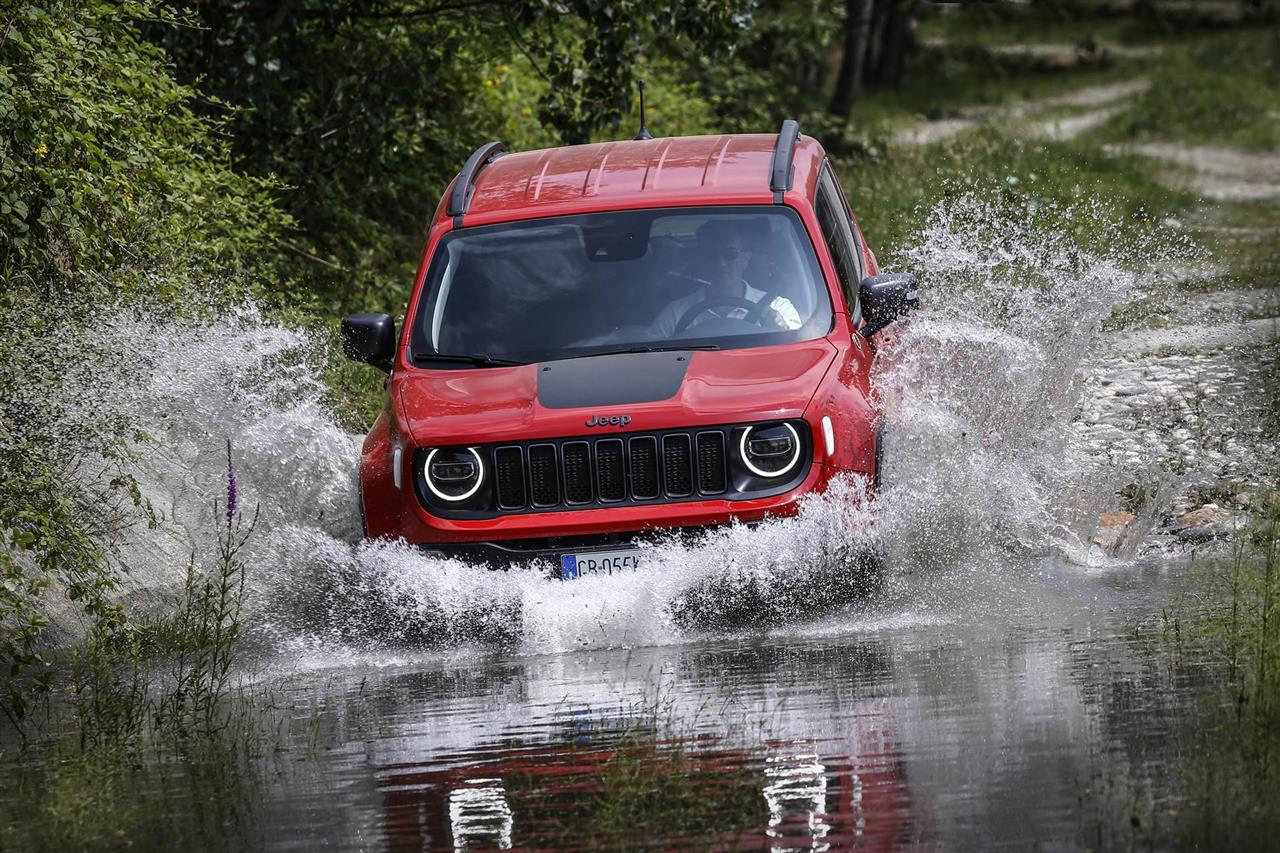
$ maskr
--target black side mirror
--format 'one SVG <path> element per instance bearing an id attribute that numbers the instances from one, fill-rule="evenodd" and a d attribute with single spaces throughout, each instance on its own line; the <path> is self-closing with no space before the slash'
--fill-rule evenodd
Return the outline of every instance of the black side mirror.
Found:
<path id="1" fill-rule="evenodd" d="M 864 278 L 859 287 L 859 298 L 863 315 L 866 322 L 861 334 L 868 338 L 919 307 L 917 276 L 909 273 L 888 273 Z"/>
<path id="2" fill-rule="evenodd" d="M 344 354 L 348 357 L 371 365 L 385 372 L 391 372 L 395 349 L 395 329 L 393 319 L 386 313 L 364 313 L 349 315 L 343 319 L 341 327 L 341 337 Z"/>

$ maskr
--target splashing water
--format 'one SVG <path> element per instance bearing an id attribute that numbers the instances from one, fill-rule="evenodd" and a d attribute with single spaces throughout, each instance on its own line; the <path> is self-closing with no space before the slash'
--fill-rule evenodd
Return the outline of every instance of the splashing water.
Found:
<path id="1" fill-rule="evenodd" d="M 1193 255 L 1194 248 L 1158 235 L 1113 247 L 1105 255 L 1087 252 L 1057 223 L 1072 222 L 1106 231 L 1109 213 L 1099 204 L 1060 209 L 1033 204 L 1008 209 L 965 194 L 942 203 L 930 212 L 921 234 L 902 256 L 925 280 L 926 309 L 879 347 L 873 385 L 886 414 L 885 490 L 878 504 L 886 543 L 898 566 L 951 581 L 1005 576 L 1011 559 L 1054 551 L 1078 556 L 1079 503 L 1088 495 L 1113 496 L 1124 475 L 1106 469 L 1085 453 L 1071 427 L 1081 401 L 1085 368 L 1099 347 L 1103 322 L 1119 305 L 1164 291 L 1169 282 L 1154 271 Z"/>
<path id="2" fill-rule="evenodd" d="M 109 384 L 86 374 L 79 392 L 126 416 L 148 439 L 137 446 L 137 479 L 160 517 L 156 530 L 134 528 L 121 547 L 128 591 L 160 596 L 178 586 L 187 557 L 211 544 L 207 509 L 225 483 L 225 440 L 234 446 L 241 504 L 260 508 L 260 524 L 250 545 L 249 629 L 273 649 L 336 655 L 381 650 L 501 646 L 529 652 L 675 642 L 763 625 L 786 626 L 825 614 L 851 629 L 922 605 L 944 614 L 964 607 L 956 598 L 1010 583 L 1010 575 L 1069 539 L 1068 509 L 1081 491 L 1115 488 L 1077 446 L 1070 427 L 1081 396 L 1082 368 L 1097 346 L 1102 322 L 1116 305 L 1135 296 L 1144 270 L 1165 259 L 1149 250 L 1093 256 L 1030 214 L 1009 215 L 967 196 L 935 208 L 903 261 L 922 275 L 924 309 L 910 322 L 884 333 L 875 367 L 874 390 L 885 410 L 885 485 L 872 507 L 854 500 L 862 484 L 846 482 L 807 500 L 796 518 L 716 530 L 695 541 L 651 544 L 640 571 L 559 583 L 537 566 L 496 572 L 428 556 L 402 544 L 360 542 L 356 474 L 360 439 L 338 427 L 323 406 L 323 350 L 313 338 L 246 309 L 209 321 L 152 320 L 122 312 L 96 331 L 98 343 L 115 352 L 121 366 Z M 884 589 L 868 599 L 864 555 L 872 547 L 885 553 Z"/>

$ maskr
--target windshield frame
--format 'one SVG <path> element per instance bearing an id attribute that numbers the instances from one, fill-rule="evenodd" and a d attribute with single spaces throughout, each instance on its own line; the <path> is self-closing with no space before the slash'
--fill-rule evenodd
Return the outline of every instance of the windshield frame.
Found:
<path id="1" fill-rule="evenodd" d="M 578 212 L 553 216 L 525 218 L 450 230 L 440 235 L 423 276 L 408 326 L 406 360 L 415 369 L 439 370 L 474 369 L 481 366 L 462 363 L 422 366 L 434 355 L 506 359 L 528 363 L 536 363 L 588 357 L 634 349 L 639 352 L 661 349 L 670 351 L 751 349 L 817 340 L 829 335 L 835 328 L 841 307 L 833 299 L 820 252 L 801 212 L 787 205 L 761 204 L 708 204 L 626 208 L 622 210 Z M 814 314 L 826 310 L 829 318 L 826 327 L 797 339 L 796 330 L 762 331 L 757 333 L 673 338 L 664 340 L 637 341 L 627 344 L 612 342 L 560 350 L 456 353 L 437 351 L 426 328 L 433 322 L 442 292 L 441 283 L 449 257 L 449 246 L 455 240 L 511 228 L 526 229 L 553 226 L 562 221 L 620 212 L 663 214 L 692 217 L 709 214 L 780 215 L 787 217 L 797 236 L 803 236 L 795 245 L 813 274 Z"/>

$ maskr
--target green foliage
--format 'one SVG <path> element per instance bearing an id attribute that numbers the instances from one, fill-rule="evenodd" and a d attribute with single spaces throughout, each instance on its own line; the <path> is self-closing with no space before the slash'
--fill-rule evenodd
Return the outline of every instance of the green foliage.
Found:
<path id="1" fill-rule="evenodd" d="M 839 36 L 840 4 L 822 0 L 785 1 L 762 0 L 752 12 L 750 24 L 731 53 L 711 55 L 695 50 L 676 50 L 686 74 L 696 84 L 712 110 L 720 132 L 774 132 L 783 118 L 805 117 L 802 127 L 814 132 L 827 99 L 825 83 L 827 55 Z"/>
<path id="2" fill-rule="evenodd" d="M 1255 496 L 1253 521 L 1238 534 L 1230 554 L 1208 559 L 1199 565 L 1194 589 L 1167 619 L 1166 637 L 1178 658 L 1211 662 L 1226 676 L 1206 684 L 1208 711 L 1190 752 L 1197 757 L 1184 770 L 1193 805 L 1178 827 L 1180 845 L 1248 849 L 1265 846 L 1280 828 L 1280 813 L 1274 793 L 1280 780 L 1280 491 L 1272 489 Z"/>
<path id="3" fill-rule="evenodd" d="M 5 290 L 0 293 L 0 313 L 12 320 L 0 338 L 0 487 L 0 681 L 0 706 L 16 724 L 26 717 L 33 701 L 48 690 L 51 681 L 40 643 L 49 622 L 40 600 L 55 585 L 89 621 L 108 633 L 120 626 L 123 616 L 111 600 L 116 578 L 106 559 L 104 544 L 121 511 L 141 500 L 131 480 L 121 472 L 122 458 L 114 436 L 129 432 L 110 420 L 78 416 L 69 409 L 78 403 L 50 392 L 57 387 L 43 373 L 58 362 L 57 350 L 64 330 L 36 296 Z M 95 476 L 99 469 L 115 473 L 102 478 Z M 99 465 L 90 476 L 82 466 Z"/>
<path id="4" fill-rule="evenodd" d="M 337 5 L 321 0 L 280 4 L 263 0 L 236 0 L 220 3 L 178 3 L 177 8 L 200 26 L 180 29 L 158 23 L 153 29 L 185 80 L 214 97 L 204 111 L 227 120 L 238 166 L 250 175 L 277 175 L 287 188 L 277 198 L 302 227 L 286 244 L 306 283 L 272 290 L 283 304 L 307 303 L 330 314 L 366 307 L 386 308 L 406 301 L 426 226 L 443 191 L 473 148 L 493 137 L 535 146 L 583 141 L 605 127 L 616 128 L 633 101 L 635 68 L 647 47 L 679 42 L 711 55 L 744 25 L 745 0 L 690 4 L 658 0 L 603 0 L 448 3 L 426 8 L 409 0 L 361 1 Z"/>
<path id="5" fill-rule="evenodd" d="M 272 254 L 259 248 L 287 223 L 271 204 L 268 181 L 232 172 L 217 126 L 191 111 L 197 93 L 173 80 L 163 52 L 138 34 L 139 20 L 167 20 L 149 0 L 44 3 L 19 1 L 5 14 L 0 42 L 0 235 L 0 272 L 12 285 L 55 293 L 67 287 L 105 292 L 171 287 L 151 276 L 160 269 L 202 270 L 208 273 L 266 275 L 274 269 Z"/>
<path id="6" fill-rule="evenodd" d="M 128 472 L 128 443 L 137 438 L 132 427 L 86 400 L 60 393 L 62 372 L 78 375 L 95 363 L 91 345 L 72 343 L 74 330 L 97 323 L 102 309 L 120 298 L 187 311 L 194 295 L 206 303 L 285 284 L 278 242 L 290 224 L 272 201 L 272 181 L 235 172 L 219 125 L 194 111 L 196 90 L 175 82 L 162 50 L 141 36 L 140 24 L 174 26 L 174 19 L 147 0 L 42 3 L 21 1 L 0 12 L 0 310 L 8 321 L 0 329 L 0 577 L 0 703 L 14 721 L 21 721 L 50 683 L 40 643 L 49 623 L 40 598 L 62 592 L 86 621 L 91 644 L 114 647 L 125 617 L 113 600 L 117 571 L 108 548 L 109 535 L 135 522 L 143 500 Z M 225 283 L 217 293 L 202 287 L 215 278 Z"/>
<path id="7" fill-rule="evenodd" d="M 1138 140 L 1171 140 L 1230 145 L 1270 152 L 1280 148 L 1280 122 L 1275 118 L 1280 110 L 1280 30 L 1273 28 L 1248 32 L 1234 32 L 1201 39 L 1191 48 L 1170 53 L 1157 64 L 1150 89 L 1136 99 L 1133 105 L 1110 123 L 1108 130 L 1116 138 Z"/>
<path id="8" fill-rule="evenodd" d="M 649 44 L 668 51 L 684 48 L 712 63 L 719 60 L 749 21 L 750 4 L 744 0 L 716 0 L 694 4 L 664 0 L 574 0 L 570 2 L 525 2 L 518 7 L 516 43 L 550 84 L 541 101 L 541 115 L 545 123 L 557 130 L 564 144 L 588 142 L 595 131 L 605 128 L 619 129 L 621 117 L 630 112 L 634 92 L 635 66 Z"/>

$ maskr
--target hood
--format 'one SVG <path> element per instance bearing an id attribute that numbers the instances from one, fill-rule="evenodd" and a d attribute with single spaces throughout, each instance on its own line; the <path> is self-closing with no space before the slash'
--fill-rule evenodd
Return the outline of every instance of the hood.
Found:
<path id="1" fill-rule="evenodd" d="M 485 443 L 713 425 L 757 420 L 801 417 L 837 351 L 825 338 L 795 344 L 738 350 L 615 354 L 500 368 L 448 370 L 413 370 L 398 374 L 394 381 L 409 432 L 417 445 Z"/>

